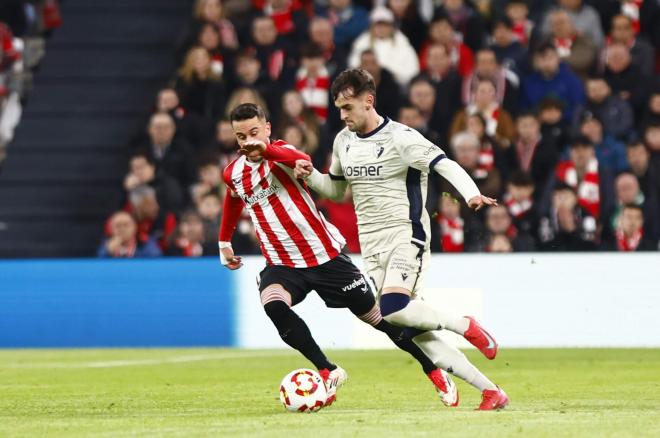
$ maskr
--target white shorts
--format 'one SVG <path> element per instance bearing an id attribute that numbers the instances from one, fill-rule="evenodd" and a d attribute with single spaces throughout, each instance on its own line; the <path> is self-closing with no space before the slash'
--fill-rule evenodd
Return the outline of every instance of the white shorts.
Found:
<path id="1" fill-rule="evenodd" d="M 384 288 L 393 287 L 403 288 L 411 292 L 411 297 L 414 298 L 420 295 L 423 285 L 424 274 L 430 262 L 430 250 L 421 248 L 411 243 L 397 245 L 393 250 L 368 256 L 363 259 L 365 269 L 373 282 L 379 296 Z"/>

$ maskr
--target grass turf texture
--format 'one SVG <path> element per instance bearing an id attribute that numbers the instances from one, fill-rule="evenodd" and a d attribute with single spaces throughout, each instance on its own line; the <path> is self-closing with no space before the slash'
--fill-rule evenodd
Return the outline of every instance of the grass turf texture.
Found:
<path id="1" fill-rule="evenodd" d="M 287 414 L 277 398 L 280 379 L 291 369 L 310 366 L 292 350 L 256 351 L 207 349 L 153 349 L 143 350 L 0 350 L 0 436 L 87 436 L 104 437 L 145 436 L 198 436 L 363 437 L 449 436 L 509 437 L 660 436 L 660 350 L 502 350 L 494 362 L 488 361 L 471 350 L 468 356 L 509 394 L 512 401 L 508 409 L 498 412 L 474 412 L 480 398 L 478 391 L 456 378 L 461 392 L 461 405 L 455 409 L 444 408 L 419 366 L 399 351 L 330 351 L 330 358 L 346 368 L 350 376 L 348 384 L 339 390 L 337 403 L 314 414 Z"/>

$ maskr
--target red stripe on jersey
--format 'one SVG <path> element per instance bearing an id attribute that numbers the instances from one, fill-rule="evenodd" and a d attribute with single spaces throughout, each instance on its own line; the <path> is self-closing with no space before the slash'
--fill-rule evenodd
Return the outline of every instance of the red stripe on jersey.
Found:
<path id="1" fill-rule="evenodd" d="M 274 163 L 272 163 L 271 171 L 285 187 L 289 195 L 297 207 L 303 215 L 319 239 L 331 260 L 340 253 L 332 244 L 330 236 L 319 218 L 318 211 L 316 216 L 303 197 L 299 189 L 292 180 L 287 173 Z"/>
<path id="2" fill-rule="evenodd" d="M 251 206 L 259 223 L 257 225 L 263 229 L 270 243 L 272 244 L 276 251 L 278 256 L 283 263 L 290 266 L 294 265 L 286 250 L 273 231 L 268 222 L 261 207 L 257 202 Z M 244 191 L 247 196 L 252 196 L 253 194 L 251 176 L 251 167 L 246 163 L 244 163 L 242 178 L 243 188 Z M 262 241 L 261 245 L 263 254 L 267 259 L 268 263 L 272 265 L 272 261 Z"/>
<path id="3" fill-rule="evenodd" d="M 267 199 L 278 219 L 291 238 L 303 257 L 307 266 L 315 266 L 319 264 L 313 250 L 293 220 L 284 207 L 276 193 L 272 193 Z M 267 189 L 269 185 L 265 177 L 265 167 L 264 162 L 258 167 L 258 172 L 261 177 L 261 185 L 263 189 Z"/>

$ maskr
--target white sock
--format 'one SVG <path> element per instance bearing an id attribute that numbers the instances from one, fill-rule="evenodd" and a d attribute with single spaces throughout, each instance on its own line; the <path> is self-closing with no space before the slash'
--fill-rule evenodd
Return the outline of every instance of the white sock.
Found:
<path id="1" fill-rule="evenodd" d="M 497 389 L 497 386 L 491 381 L 472 364 L 462 352 L 446 343 L 434 331 L 429 331 L 413 338 L 413 340 L 420 348 L 431 360 L 434 364 L 448 372 L 462 379 L 476 388 L 480 391 Z"/>
<path id="2" fill-rule="evenodd" d="M 464 317 L 456 317 L 437 310 L 420 299 L 415 299 L 410 301 L 406 307 L 383 318 L 387 321 L 398 326 L 412 327 L 424 330 L 431 330 L 446 329 L 461 335 L 463 335 L 469 326 L 469 320 Z"/>

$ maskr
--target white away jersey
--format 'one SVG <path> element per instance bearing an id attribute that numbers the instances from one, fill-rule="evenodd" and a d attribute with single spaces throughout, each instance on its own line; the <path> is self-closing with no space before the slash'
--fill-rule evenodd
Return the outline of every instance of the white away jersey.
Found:
<path id="1" fill-rule="evenodd" d="M 413 243 L 428 248 L 430 244 L 430 219 L 425 208 L 428 173 L 435 164 L 446 156 L 440 148 L 427 140 L 417 131 L 405 125 L 385 118 L 382 124 L 371 133 L 362 135 L 344 129 L 335 137 L 332 162 L 329 172 L 332 179 L 346 179 L 352 190 L 357 217 L 362 256 L 388 251 L 400 243 Z"/>

